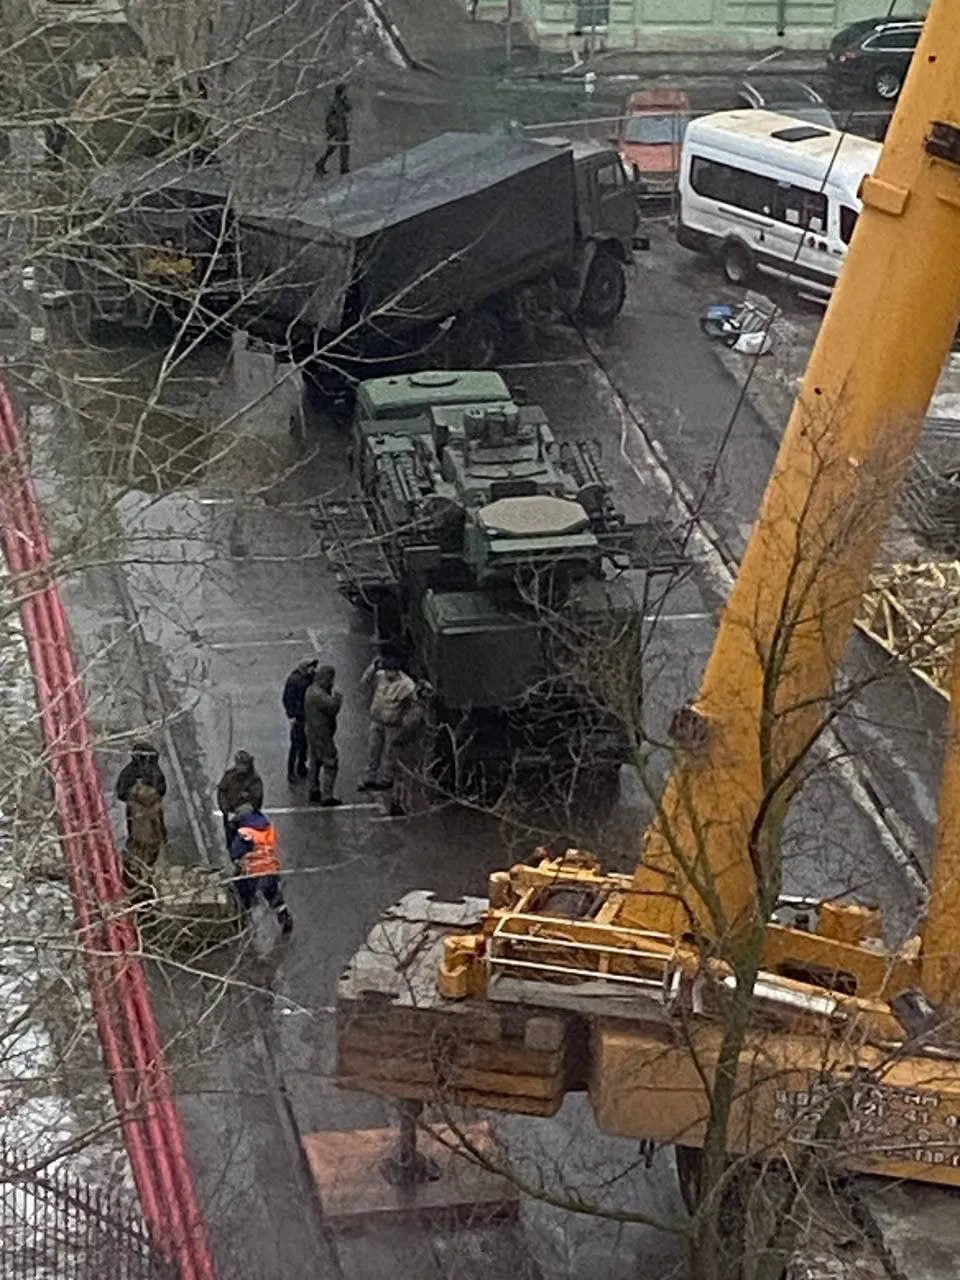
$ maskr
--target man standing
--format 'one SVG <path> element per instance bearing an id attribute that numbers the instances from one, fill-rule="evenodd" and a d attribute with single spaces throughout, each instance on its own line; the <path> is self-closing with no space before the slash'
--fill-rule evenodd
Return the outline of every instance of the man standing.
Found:
<path id="1" fill-rule="evenodd" d="M 116 784 L 116 793 L 119 801 L 125 805 L 127 830 L 127 840 L 123 868 L 135 880 L 142 880 L 155 864 L 167 837 L 162 803 L 166 793 L 166 779 L 160 766 L 158 753 L 150 742 L 138 741 L 131 747 L 131 758 L 121 771 Z"/>
<path id="2" fill-rule="evenodd" d="M 342 803 L 333 793 L 338 771 L 338 754 L 335 742 L 337 719 L 342 703 L 342 695 L 334 689 L 335 669 L 329 666 L 319 666 L 305 695 L 305 724 L 309 755 L 309 798 L 311 802 L 319 801 L 321 807 L 334 807 Z"/>
<path id="3" fill-rule="evenodd" d="M 334 153 L 339 153 L 339 165 L 341 175 L 349 173 L 349 147 L 350 114 L 352 106 L 348 98 L 345 85 L 340 83 L 335 86 L 333 95 L 325 117 L 325 127 L 327 142 L 326 150 L 316 162 L 315 169 L 317 176 L 325 176 L 327 162 Z"/>
<path id="4" fill-rule="evenodd" d="M 234 818 L 242 806 L 249 805 L 255 810 L 260 810 L 264 797 L 263 781 L 256 770 L 253 755 L 242 750 L 236 752 L 232 766 L 225 771 L 217 787 L 217 801 L 222 816 L 226 841 L 229 849 L 234 833 Z"/>
<path id="5" fill-rule="evenodd" d="M 287 781 L 292 785 L 307 777 L 307 741 L 305 729 L 305 694 L 311 683 L 318 664 L 317 658 L 303 660 L 286 679 L 282 696 L 283 707 L 290 723 L 290 741 L 287 764 Z"/>
<path id="6" fill-rule="evenodd" d="M 398 817 L 418 812 L 423 808 L 426 794 L 426 756 L 431 732 L 430 715 L 433 689 L 427 681 L 416 684 L 414 695 L 404 703 L 393 741 L 393 782 L 388 809 L 389 816 Z"/>
<path id="7" fill-rule="evenodd" d="M 415 697 L 416 685 L 412 678 L 401 670 L 399 661 L 390 654 L 373 660 L 361 678 L 361 687 L 371 692 L 368 744 L 367 775 L 358 790 L 365 791 L 387 791 L 392 789 L 393 757 L 396 739 L 409 702 Z"/>
<path id="8" fill-rule="evenodd" d="M 236 814 L 235 831 L 230 842 L 229 854 L 240 875 L 233 882 L 244 911 L 251 909 L 259 894 L 275 913 L 284 938 L 292 932 L 293 918 L 285 902 L 279 878 L 280 862 L 275 828 L 269 818 L 250 804 L 242 804 Z"/>

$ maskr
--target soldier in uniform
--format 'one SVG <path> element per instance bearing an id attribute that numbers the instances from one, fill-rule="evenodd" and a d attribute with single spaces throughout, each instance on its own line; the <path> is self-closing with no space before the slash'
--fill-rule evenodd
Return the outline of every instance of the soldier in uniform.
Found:
<path id="1" fill-rule="evenodd" d="M 308 749 L 309 785 L 309 799 L 325 808 L 341 805 L 341 800 L 333 795 L 338 769 L 338 754 L 335 741 L 337 719 L 342 703 L 342 695 L 334 689 L 335 669 L 330 666 L 319 666 L 304 698 L 305 727 Z"/>
<path id="2" fill-rule="evenodd" d="M 341 83 L 335 86 L 334 92 L 326 114 L 325 125 L 327 144 L 326 150 L 316 163 L 315 170 L 318 176 L 325 176 L 327 162 L 334 154 L 339 153 L 340 174 L 347 174 L 349 170 L 350 136 L 350 114 L 352 106 L 347 96 L 346 86 Z"/>
<path id="3" fill-rule="evenodd" d="M 125 765 L 117 779 L 116 794 L 126 811 L 127 839 L 124 860 L 124 870 L 129 880 L 136 882 L 145 879 L 154 866 L 167 837 L 162 803 L 166 793 L 166 779 L 160 766 L 158 753 L 150 742 L 139 741 L 133 744 L 130 761 Z"/>

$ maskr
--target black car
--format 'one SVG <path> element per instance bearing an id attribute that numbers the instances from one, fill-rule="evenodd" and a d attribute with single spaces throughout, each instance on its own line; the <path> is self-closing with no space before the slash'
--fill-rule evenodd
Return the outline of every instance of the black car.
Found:
<path id="1" fill-rule="evenodd" d="M 895 20 L 879 18 L 851 24 L 838 33 L 831 42 L 827 57 L 827 69 L 837 88 L 871 93 L 886 101 L 893 101 L 898 97 L 923 27 L 923 19 Z"/>
<path id="2" fill-rule="evenodd" d="M 831 129 L 837 128 L 835 121 L 822 97 L 809 85 L 800 80 L 772 75 L 756 75 L 742 81 L 737 86 L 733 104 L 733 108 L 747 108 L 764 109 L 801 120 L 807 123 Z"/>

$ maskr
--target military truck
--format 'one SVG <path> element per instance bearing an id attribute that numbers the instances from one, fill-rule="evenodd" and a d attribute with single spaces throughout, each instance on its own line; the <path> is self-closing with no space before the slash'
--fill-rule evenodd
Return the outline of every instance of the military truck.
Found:
<path id="1" fill-rule="evenodd" d="M 633 192 L 617 152 L 591 144 L 546 143 L 508 134 L 449 133 L 334 180 L 315 181 L 305 193 L 262 201 L 240 199 L 214 163 L 192 170 L 175 163 L 111 167 L 91 187 L 104 208 L 94 221 L 111 242 L 89 256 L 87 285 L 105 318 L 141 321 L 153 314 L 150 298 L 155 283 L 141 269 L 150 246 L 194 263 L 194 272 L 180 278 L 181 303 L 199 296 L 199 312 L 207 310 L 206 282 L 215 278 L 220 310 L 224 309 L 224 278 L 230 273 L 234 291 L 227 307 L 232 321 L 291 349 L 298 358 L 318 357 L 316 367 L 369 375 L 372 361 L 423 360 L 424 349 L 442 346 L 450 364 L 494 365 L 516 328 L 557 307 L 595 326 L 611 323 L 625 302 L 625 275 L 638 234 Z M 117 282 L 127 276 L 126 298 L 118 299 Z M 168 282 L 153 297 L 170 302 Z M 118 266 L 128 245 L 126 269 Z"/>
<path id="2" fill-rule="evenodd" d="M 345 499 L 319 503 L 315 519 L 344 594 L 374 610 L 379 638 L 403 654 L 411 672 L 430 683 L 437 703 L 441 757 L 456 763 L 458 782 L 502 785 L 510 777 L 541 788 L 547 779 L 563 795 L 610 791 L 629 747 L 623 726 L 594 684 L 598 653 L 626 643 L 648 611 L 655 578 L 680 571 L 685 560 L 668 530 L 657 524 L 630 525 L 614 506 L 592 442 L 558 443 L 540 406 L 519 403 L 497 372 L 429 370 L 364 381 L 357 390 L 351 459 L 357 492 Z"/>

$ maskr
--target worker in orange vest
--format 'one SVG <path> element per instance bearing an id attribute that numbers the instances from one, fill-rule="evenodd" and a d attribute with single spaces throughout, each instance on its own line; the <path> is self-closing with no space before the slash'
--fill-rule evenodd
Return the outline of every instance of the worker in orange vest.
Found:
<path id="1" fill-rule="evenodd" d="M 233 821 L 234 832 L 229 847 L 230 856 L 240 874 L 234 882 L 241 904 L 246 911 L 252 908 L 259 894 L 276 914 L 283 937 L 289 936 L 293 927 L 293 918 L 284 900 L 280 879 L 280 862 L 275 828 L 268 817 L 250 804 L 241 804 L 236 812 Z"/>

